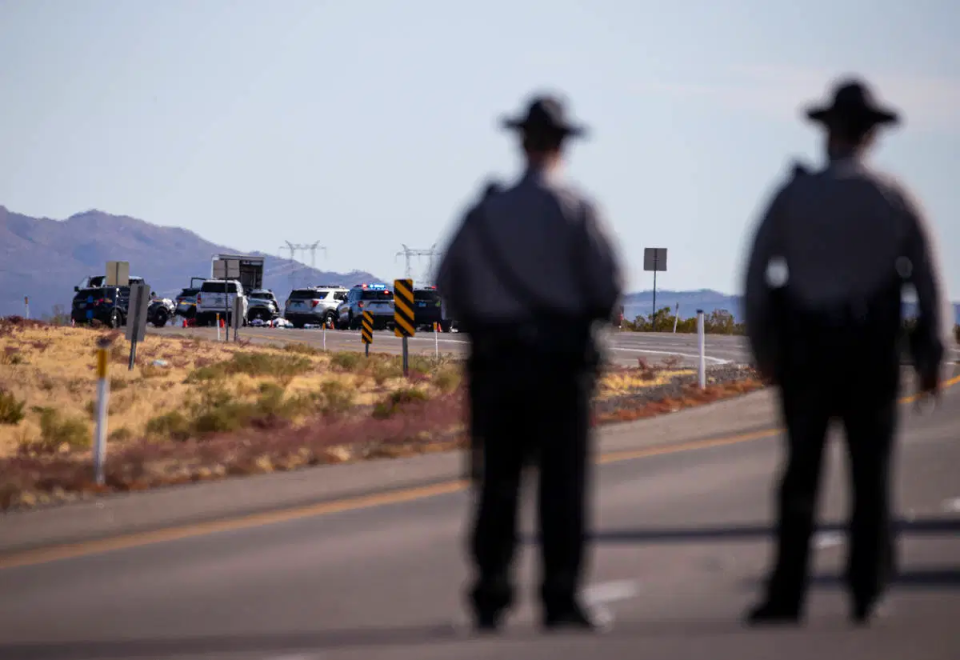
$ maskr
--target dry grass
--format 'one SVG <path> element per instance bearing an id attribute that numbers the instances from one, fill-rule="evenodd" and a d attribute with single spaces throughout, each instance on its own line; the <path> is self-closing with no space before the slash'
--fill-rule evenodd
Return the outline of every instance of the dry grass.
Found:
<path id="1" fill-rule="evenodd" d="M 409 378 L 404 378 L 398 356 L 325 353 L 303 344 L 279 348 L 201 341 L 190 338 L 148 336 L 138 351 L 138 365 L 127 371 L 128 345 L 119 333 L 0 320 L 0 473 L 0 509 L 70 499 L 102 491 L 137 490 L 156 486 L 317 465 L 449 450 L 464 445 L 466 411 L 461 364 L 449 360 L 411 355 Z M 716 385 L 701 393 L 674 380 L 689 374 L 669 364 L 655 369 L 641 360 L 637 369 L 606 368 L 597 396 L 597 423 L 627 421 L 743 393 L 760 385 L 752 381 Z M 95 344 L 102 337 L 111 337 L 108 484 L 100 488 L 91 483 L 90 456 L 95 398 Z"/>
<path id="2" fill-rule="evenodd" d="M 118 333 L 113 333 L 109 372 L 110 383 L 109 428 L 113 440 L 119 442 L 157 434 L 147 432 L 152 420 L 177 412 L 189 418 L 192 409 L 202 405 L 203 394 L 214 384 L 238 406 L 275 406 L 274 413 L 297 425 L 316 412 L 343 413 L 354 407 L 371 407 L 381 402 L 385 393 L 407 386 L 396 360 L 385 356 L 355 359 L 354 354 L 325 354 L 303 345 L 283 349 L 267 347 L 252 348 L 228 344 L 150 335 L 138 346 L 137 365 L 128 372 L 129 343 Z M 41 326 L 5 326 L 0 332 L 0 356 L 7 356 L 0 372 L 0 423 L 0 442 L 0 456 L 10 456 L 23 449 L 50 451 L 43 425 L 43 410 L 56 410 L 61 419 L 91 421 L 96 394 L 95 349 L 97 339 L 107 334 L 84 328 Z M 450 391 L 450 376 L 445 376 L 436 387 L 427 388 L 431 394 Z M 276 384 L 283 393 L 261 391 L 264 383 Z M 77 443 L 60 443 L 62 451 L 75 450 Z M 220 416 L 232 412 L 219 405 Z M 224 424 L 212 424 L 218 431 Z"/>

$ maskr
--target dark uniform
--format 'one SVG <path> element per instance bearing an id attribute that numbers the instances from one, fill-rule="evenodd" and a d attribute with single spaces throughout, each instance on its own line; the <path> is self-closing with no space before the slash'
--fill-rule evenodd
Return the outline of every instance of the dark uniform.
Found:
<path id="1" fill-rule="evenodd" d="M 513 600 L 511 569 L 516 542 L 519 490 L 524 463 L 535 461 L 540 470 L 539 514 L 543 557 L 542 595 L 546 625 L 593 626 L 577 598 L 583 566 L 590 404 L 599 361 L 592 330 L 598 320 L 609 323 L 621 295 L 621 266 L 595 206 L 559 177 L 555 170 L 530 166 L 516 184 L 485 199 L 468 212 L 446 252 L 438 276 L 438 286 L 451 312 L 471 338 L 472 348 L 468 369 L 473 433 L 483 454 L 478 507 L 471 545 L 478 576 L 469 596 L 480 628 L 495 628 Z M 550 98 L 533 101 L 526 119 L 506 124 L 524 133 L 544 127 L 570 135 L 576 131 L 564 121 L 561 104 Z"/>
<path id="2" fill-rule="evenodd" d="M 865 623 L 882 595 L 895 566 L 889 493 L 891 452 L 897 423 L 902 317 L 902 290 L 907 284 L 916 289 L 920 313 L 917 335 L 913 336 L 914 358 L 924 391 L 936 392 L 950 319 L 940 277 L 935 242 L 921 210 L 904 184 L 864 163 L 862 146 L 831 142 L 828 164 L 818 172 L 796 169 L 792 178 L 777 192 L 757 230 L 745 281 L 745 307 L 748 336 L 759 367 L 779 385 L 788 443 L 787 461 L 778 497 L 778 550 L 765 601 L 748 615 L 752 623 L 797 621 L 802 617 L 823 450 L 829 422 L 835 418 L 843 422 L 851 470 L 853 512 L 850 523 L 850 548 L 847 578 L 852 595 L 854 620 Z M 851 81 L 838 87 L 832 107 L 809 110 L 808 117 L 829 127 L 856 125 L 873 127 L 897 122 L 896 114 L 877 107 L 865 85 Z"/>

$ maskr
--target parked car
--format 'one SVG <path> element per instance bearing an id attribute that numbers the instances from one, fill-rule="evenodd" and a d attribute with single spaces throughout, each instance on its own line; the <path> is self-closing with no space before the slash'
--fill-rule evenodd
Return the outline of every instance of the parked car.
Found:
<path id="1" fill-rule="evenodd" d="M 233 306 L 238 297 L 241 301 L 241 310 L 242 324 L 246 325 L 248 302 L 242 286 L 238 280 L 207 280 L 202 285 L 197 295 L 196 310 L 196 323 L 201 326 L 214 324 L 218 315 L 228 323 L 232 321 Z"/>
<path id="2" fill-rule="evenodd" d="M 163 327 L 176 313 L 176 306 L 172 300 L 167 298 L 159 298 L 154 295 L 151 300 L 147 313 L 147 322 L 152 324 L 156 327 Z"/>
<path id="3" fill-rule="evenodd" d="M 345 329 L 359 329 L 362 321 L 362 317 L 365 310 L 371 312 L 374 318 L 374 329 L 383 329 L 392 325 L 394 317 L 394 293 L 386 284 L 363 284 L 350 289 L 347 298 L 339 308 L 338 312 L 339 320 L 338 327 Z"/>
<path id="4" fill-rule="evenodd" d="M 279 317 L 280 313 L 279 304 L 274 294 L 271 290 L 259 289 L 250 292 L 248 298 L 248 307 L 247 320 L 250 322 L 257 320 L 268 322 Z"/>
<path id="5" fill-rule="evenodd" d="M 419 328 L 427 328 L 432 330 L 435 324 L 440 324 L 440 329 L 444 332 L 450 332 L 452 325 L 452 321 L 444 319 L 441 298 L 435 286 L 433 287 L 420 287 L 414 289 L 414 315 L 415 325 Z"/>
<path id="6" fill-rule="evenodd" d="M 321 326 L 331 322 L 337 323 L 337 310 L 347 297 L 348 289 L 337 286 L 317 286 L 297 289 L 292 290 L 284 306 L 284 317 L 296 327 L 301 328 L 307 325 L 314 325 Z"/>
<path id="7" fill-rule="evenodd" d="M 80 289 L 76 292 L 72 302 L 71 311 L 71 320 L 77 324 L 87 324 L 96 321 L 112 328 L 118 328 L 125 325 L 128 311 L 130 292 L 129 287 L 96 287 Z"/>
<path id="8" fill-rule="evenodd" d="M 196 299 L 200 289 L 198 288 L 184 288 L 175 300 L 175 314 L 184 318 L 191 319 L 195 317 L 196 313 Z"/>

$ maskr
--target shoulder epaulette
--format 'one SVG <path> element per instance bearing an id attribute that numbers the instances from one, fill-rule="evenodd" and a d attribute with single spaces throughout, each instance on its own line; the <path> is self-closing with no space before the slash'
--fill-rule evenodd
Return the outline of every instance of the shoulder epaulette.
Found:
<path id="1" fill-rule="evenodd" d="M 485 187 L 483 192 L 482 199 L 487 199 L 503 191 L 503 187 L 501 183 L 497 181 L 492 181 L 487 183 Z"/>
<path id="2" fill-rule="evenodd" d="M 793 178 L 800 178 L 809 175 L 810 171 L 807 166 L 799 161 L 794 161 L 792 171 Z"/>

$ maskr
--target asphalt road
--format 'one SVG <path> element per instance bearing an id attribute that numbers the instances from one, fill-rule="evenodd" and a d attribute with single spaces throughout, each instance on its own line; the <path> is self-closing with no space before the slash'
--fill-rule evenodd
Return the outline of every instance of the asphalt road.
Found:
<path id="1" fill-rule="evenodd" d="M 698 345 L 696 335 L 657 333 L 610 332 L 605 335 L 605 342 L 612 358 L 617 364 L 635 366 L 639 357 L 654 365 L 674 356 L 682 366 L 692 367 L 698 365 Z M 325 346 L 330 350 L 363 351 L 359 332 L 311 329 L 241 328 L 240 337 L 255 343 L 272 343 L 303 342 L 319 347 Z M 743 337 L 712 335 L 704 340 L 707 367 L 728 363 L 745 364 L 749 359 Z M 435 354 L 438 349 L 441 354 L 465 355 L 469 346 L 467 338 L 454 333 L 442 333 L 436 336 L 432 333 L 420 333 L 410 341 L 410 351 L 415 354 Z M 400 354 L 403 342 L 390 331 L 374 332 L 373 352 Z M 184 328 L 173 326 L 157 329 L 150 326 L 149 333 L 176 335 L 188 334 L 213 339 L 218 335 L 215 328 Z"/>
<path id="2" fill-rule="evenodd" d="M 960 656 L 960 484 L 955 466 L 960 465 L 960 390 L 952 389 L 940 410 L 919 417 L 905 409 L 896 501 L 902 516 L 902 575 L 892 595 L 890 615 L 868 630 L 852 630 L 846 620 L 847 602 L 837 580 L 845 553 L 845 538 L 827 528 L 817 536 L 816 568 L 807 627 L 797 630 L 746 630 L 737 623 L 742 610 L 755 599 L 770 546 L 771 481 L 780 457 L 778 441 L 769 439 L 603 464 L 595 474 L 594 552 L 588 592 L 592 600 L 605 602 L 618 618 L 617 628 L 605 637 L 544 637 L 536 626 L 537 613 L 527 597 L 501 639 L 476 639 L 465 630 L 461 594 L 466 575 L 463 536 L 470 495 L 462 492 L 155 543 L 32 566 L 0 570 L 0 658 L 223 659 L 312 660 L 393 658 L 407 660 L 505 658 L 734 658 L 741 660 L 840 658 L 847 660 L 954 660 Z M 846 510 L 840 444 L 833 444 L 822 508 L 827 521 L 842 520 Z M 528 538 L 519 572 L 525 596 L 535 593 L 535 546 Z"/>

